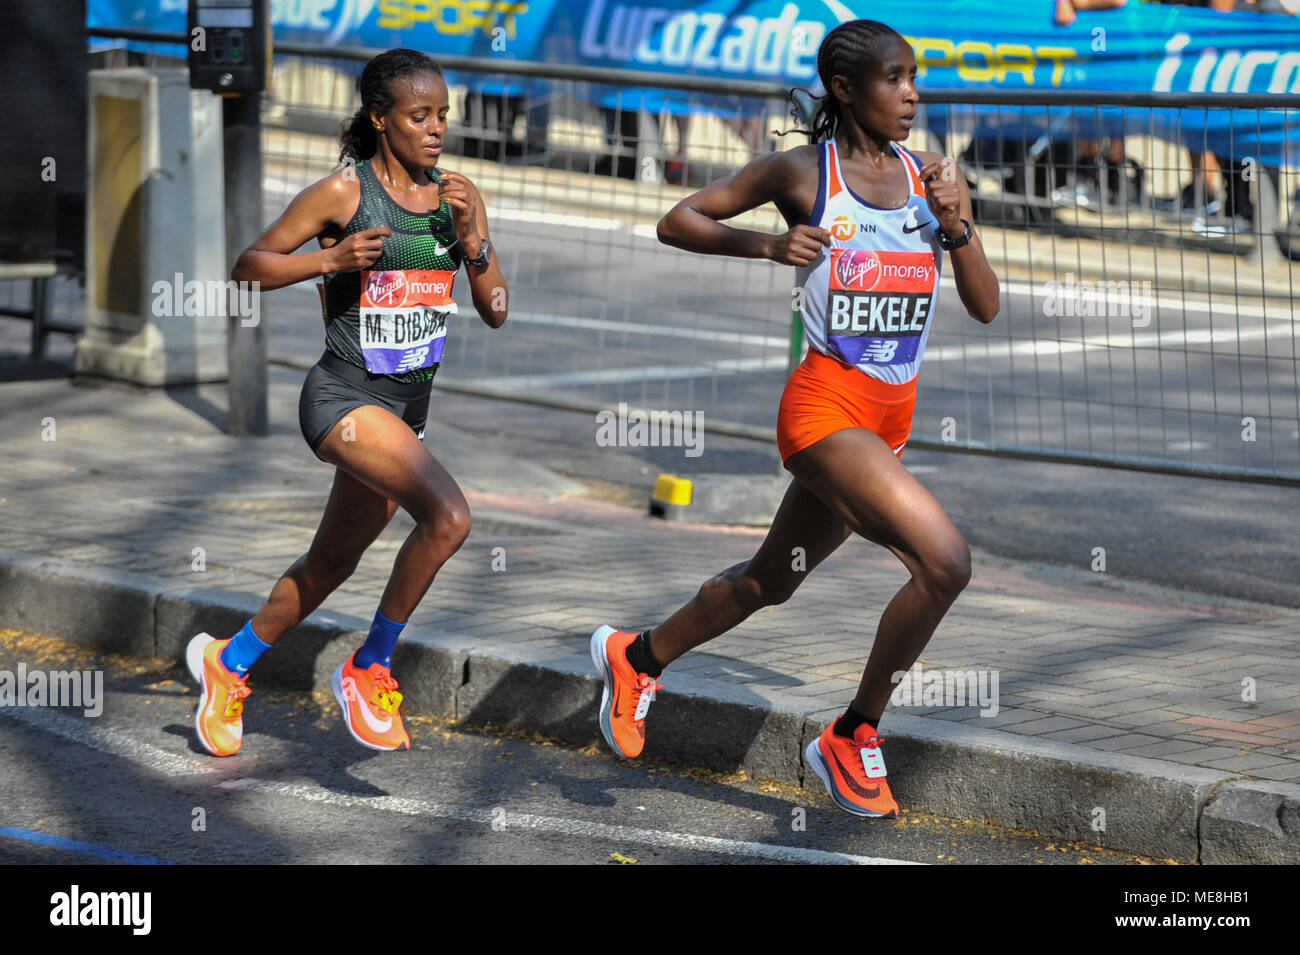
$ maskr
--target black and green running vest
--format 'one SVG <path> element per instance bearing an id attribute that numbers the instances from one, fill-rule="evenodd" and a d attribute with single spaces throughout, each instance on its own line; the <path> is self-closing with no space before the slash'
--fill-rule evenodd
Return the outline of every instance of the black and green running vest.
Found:
<path id="1" fill-rule="evenodd" d="M 348 236 L 381 225 L 387 225 L 392 234 L 384 238 L 382 255 L 368 268 L 373 271 L 391 271 L 411 269 L 457 271 L 464 256 L 458 241 L 451 208 L 444 200 L 436 212 L 415 213 L 399 206 L 386 191 L 373 172 L 369 160 L 356 165 L 361 194 L 357 210 L 339 237 L 340 242 Z M 324 278 L 323 315 L 326 326 L 326 348 L 346 361 L 365 369 L 366 364 L 360 341 L 359 319 L 362 271 L 328 273 Z M 395 380 L 408 382 L 432 380 L 438 365 L 385 376 Z"/>

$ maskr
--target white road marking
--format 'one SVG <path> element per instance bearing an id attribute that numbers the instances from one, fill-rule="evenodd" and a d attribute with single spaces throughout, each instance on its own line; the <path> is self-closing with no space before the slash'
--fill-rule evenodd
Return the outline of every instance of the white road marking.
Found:
<path id="1" fill-rule="evenodd" d="M 577 214 L 546 212 L 541 210 L 513 207 L 500 202 L 494 202 L 492 208 L 492 221 L 502 220 L 525 223 L 586 229 L 596 231 L 615 231 L 625 227 L 623 220 Z"/>
<path id="2" fill-rule="evenodd" d="M 1159 345 L 1190 345 L 1230 346 L 1241 342 L 1271 339 L 1289 340 L 1294 337 L 1279 327 L 1270 328 L 1266 326 L 1252 329 L 1212 328 L 1151 332 L 1117 328 L 1106 334 L 1097 334 L 1076 340 L 1037 340 L 978 342 L 927 348 L 924 360 L 945 361 L 976 358 L 1007 357 L 1011 355 L 1048 355 L 1071 354 L 1086 350 L 1147 348 Z M 623 334 L 749 345 L 783 351 L 789 346 L 787 337 L 616 320 L 535 312 L 511 313 L 509 321 Z M 292 287 L 319 299 L 314 286 L 301 284 Z"/>
<path id="3" fill-rule="evenodd" d="M 780 349 L 788 348 L 789 336 L 764 335 L 734 331 L 690 328 L 668 324 L 653 324 L 533 312 L 511 312 L 508 321 L 520 322 L 645 336 L 751 345 Z"/>
<path id="4" fill-rule="evenodd" d="M 602 840 L 610 843 L 625 845 L 630 843 L 661 848 L 675 848 L 792 863 L 874 865 L 918 865 L 909 861 L 832 852 L 823 850 L 750 842 L 668 831 L 663 831 L 508 811 L 501 817 L 507 830 L 516 827 L 562 835 Z M 370 808 L 412 816 L 447 818 L 489 827 L 495 818 L 491 810 L 441 804 L 392 796 L 364 797 L 342 795 L 314 786 L 258 781 L 256 785 L 245 788 L 346 808 Z"/>
<path id="5" fill-rule="evenodd" d="M 507 322 L 543 325 L 651 337 L 660 337 L 696 341 L 705 341 L 783 349 L 788 348 L 789 336 L 774 336 L 723 330 L 690 328 L 669 324 L 654 324 L 537 312 L 521 312 L 511 311 Z M 319 295 L 313 284 L 300 283 L 286 288 L 307 293 L 319 304 Z"/>
<path id="6" fill-rule="evenodd" d="M 215 760 L 200 761 L 192 755 L 184 756 L 169 752 L 138 739 L 122 731 L 45 707 L 24 708 L 4 707 L 0 709 L 0 716 L 6 716 L 87 747 L 119 757 L 164 776 L 189 776 L 214 772 L 218 767 Z"/>
<path id="7" fill-rule="evenodd" d="M 624 384 L 641 381 L 660 381 L 724 375 L 736 375 L 775 369 L 786 370 L 786 356 L 774 356 L 766 358 L 729 359 L 686 365 L 658 365 L 627 368 L 598 369 L 533 375 L 509 375 L 468 379 L 466 383 L 503 390 L 528 390 L 581 385 L 612 383 Z"/>
<path id="8" fill-rule="evenodd" d="M 1169 310 L 1180 314 L 1184 311 L 1244 317 L 1273 318 L 1280 321 L 1293 321 L 1296 316 L 1294 303 L 1271 299 L 1264 307 L 1243 304 L 1237 301 L 1216 303 L 1204 298 L 1187 298 L 1166 290 L 1164 295 L 1145 295 L 1143 279 L 1098 279 L 1086 277 L 1076 280 L 1076 289 L 1080 283 L 1105 289 L 1105 282 L 1125 283 L 1128 288 L 1137 287 L 1133 299 L 1139 298 L 1155 310 Z M 580 214 L 552 212 L 519 207 L 516 200 L 498 200 L 492 204 L 492 219 L 605 232 L 629 229 L 629 222 L 623 219 Z M 1035 283 L 1003 279 L 1001 286 L 1004 292 L 1040 298 L 1055 294 L 1057 289 L 1047 289 L 1044 282 Z M 263 178 L 266 191 L 295 194 L 308 186 L 309 182 L 293 183 L 270 176 Z M 629 230 L 640 238 L 657 239 L 656 225 L 634 223 Z M 950 271 L 941 275 L 941 284 L 945 289 L 956 292 Z M 1061 268 L 1059 275 L 1071 274 L 1071 268 Z M 1068 286 L 1062 285 L 1060 291 L 1068 291 Z M 1243 271 L 1251 271 L 1243 265 Z"/>
<path id="9" fill-rule="evenodd" d="M 885 864 L 914 865 L 921 863 L 835 852 L 609 824 L 553 816 L 507 811 L 503 820 L 508 827 L 604 841 L 618 845 L 632 844 L 697 851 L 791 863 L 877 865 Z M 218 761 L 175 754 L 135 738 L 122 731 L 96 725 L 50 708 L 20 708 L 0 707 L 0 716 L 9 716 L 45 732 L 122 759 L 163 776 L 182 777 L 209 775 L 221 768 Z M 392 796 L 355 796 L 336 793 L 313 784 L 278 782 L 244 777 L 215 783 L 220 788 L 260 792 L 347 809 L 370 809 L 411 816 L 450 819 L 489 827 L 500 816 L 492 810 Z"/>
<path id="10" fill-rule="evenodd" d="M 1076 290 L 1080 282 L 1102 291 L 1097 292 L 1096 305 L 1105 304 L 1104 293 L 1107 281 L 1118 283 L 1126 281 L 1130 288 L 1136 284 L 1137 289 L 1132 296 L 1124 297 L 1130 302 L 1140 302 L 1148 307 L 1148 313 L 1163 310 L 1180 314 L 1184 311 L 1218 315 L 1225 318 L 1235 316 L 1259 318 L 1271 318 L 1278 321 L 1292 321 L 1296 317 L 1293 303 L 1271 300 L 1264 306 L 1246 305 L 1236 301 L 1216 303 L 1204 298 L 1189 298 L 1172 294 L 1146 294 L 1142 289 L 1141 280 L 1128 280 L 1124 279 L 1104 280 L 1088 278 L 1076 281 Z M 1055 297 L 1058 288 L 1048 289 L 1045 283 L 1030 283 L 1004 279 L 1000 284 L 1004 292 L 1026 295 L 1035 298 Z M 941 280 L 945 286 L 951 284 L 951 275 L 945 275 Z M 1062 284 L 1060 292 L 1068 293 L 1070 287 Z"/>
<path id="11" fill-rule="evenodd" d="M 1250 341 L 1293 341 L 1294 306 L 1275 302 L 1264 308 L 1238 303 L 1213 303 L 1208 300 L 1154 295 L 1146 298 L 1149 322 L 1158 323 L 1161 310 L 1181 316 L 1185 311 L 1227 318 L 1261 318 L 1275 322 L 1270 336 L 1268 326 L 1244 329 L 1226 327 L 1148 332 L 1120 328 L 1074 340 L 971 341 L 927 348 L 925 361 L 939 362 L 1004 359 L 1016 356 L 1064 356 L 1089 351 L 1199 345 L 1228 348 Z M 580 371 L 532 376 L 501 376 L 479 382 L 500 389 L 525 389 L 703 377 L 721 373 L 739 374 L 783 366 L 783 360 L 745 359 L 715 362 L 706 367 L 682 365 Z M 630 335 L 754 346 L 784 352 L 789 346 L 788 337 L 739 332 L 536 312 L 515 312 L 509 317 L 512 322 Z M 504 207 L 499 218 L 605 231 L 623 227 L 622 220 Z M 1050 293 L 1043 284 L 1007 280 L 1000 283 L 1004 292 L 1038 299 Z M 940 278 L 944 294 L 955 298 L 955 285 L 949 273 Z M 318 299 L 314 284 L 301 283 L 291 287 Z M 291 185 L 268 177 L 267 188 L 285 190 Z"/>
<path id="12" fill-rule="evenodd" d="M 1108 335 L 1091 335 L 1078 340 L 1057 340 L 980 342 L 974 341 L 926 349 L 923 362 L 1000 358 L 1015 356 L 1048 356 L 1076 354 L 1087 350 L 1136 349 L 1168 345 L 1190 346 L 1195 345 L 1226 346 L 1248 341 L 1266 340 L 1269 336 L 1267 328 L 1241 331 L 1208 328 L 1204 329 L 1126 333 L 1119 329 Z M 1275 340 L 1282 337 L 1275 328 L 1271 337 Z M 1226 353 L 1217 357 L 1230 357 Z"/>

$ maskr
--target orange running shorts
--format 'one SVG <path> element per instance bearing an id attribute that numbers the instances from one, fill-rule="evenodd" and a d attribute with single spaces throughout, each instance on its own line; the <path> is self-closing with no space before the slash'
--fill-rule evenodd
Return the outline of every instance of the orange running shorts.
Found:
<path id="1" fill-rule="evenodd" d="M 783 462 L 831 434 L 847 428 L 865 428 L 879 435 L 896 454 L 900 455 L 909 436 L 916 393 L 916 379 L 900 385 L 881 381 L 810 348 L 806 358 L 790 376 L 781 397 L 777 427 L 778 448 Z"/>

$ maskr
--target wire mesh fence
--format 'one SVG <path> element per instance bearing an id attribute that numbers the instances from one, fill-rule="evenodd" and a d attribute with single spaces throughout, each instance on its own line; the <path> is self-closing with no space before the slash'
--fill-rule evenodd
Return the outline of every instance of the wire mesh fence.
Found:
<path id="1" fill-rule="evenodd" d="M 1003 285 L 1002 314 L 988 327 L 966 318 L 947 273 L 920 380 L 912 444 L 1271 480 L 1300 480 L 1300 418 L 1292 250 L 1300 258 L 1297 150 L 1300 97 L 1278 97 L 1266 107 L 1225 97 L 1061 96 L 921 90 L 925 106 L 907 146 L 956 157 L 974 196 L 977 229 Z M 751 84 L 652 85 L 657 77 L 589 76 L 576 69 L 478 72 L 460 61 L 448 74 L 452 108 L 443 164 L 471 176 L 485 197 L 493 238 L 512 289 L 511 320 L 500 332 L 466 325 L 449 336 L 439 385 L 590 410 L 617 406 L 702 411 L 708 428 L 758 436 L 771 435 L 781 388 L 799 348 L 791 345 L 794 271 L 765 261 L 685 254 L 656 242 L 655 223 L 675 202 L 764 152 L 805 145 L 782 89 Z M 329 57 L 277 54 L 274 85 L 263 100 L 267 221 L 305 186 L 338 167 L 338 125 L 358 108 L 354 81 L 370 51 L 331 51 Z M 319 308 L 308 290 L 277 292 L 269 303 L 273 357 L 309 364 L 320 350 Z M 786 223 L 771 205 L 739 215 L 730 225 L 765 232 L 785 231 Z"/>

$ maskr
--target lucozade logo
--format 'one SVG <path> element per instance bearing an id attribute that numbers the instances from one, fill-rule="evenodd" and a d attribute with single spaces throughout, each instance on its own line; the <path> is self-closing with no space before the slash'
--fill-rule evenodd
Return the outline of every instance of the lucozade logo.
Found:
<path id="1" fill-rule="evenodd" d="M 684 10 L 592 0 L 582 27 L 580 50 L 583 57 L 625 62 L 731 73 L 814 78 L 816 54 L 827 27 L 820 21 L 799 19 L 800 9 L 796 3 L 784 3 L 778 16 L 761 17 L 745 14 L 729 17 L 718 11 Z"/>
<path id="2" fill-rule="evenodd" d="M 331 31 L 327 43 L 336 44 L 350 31 L 362 25 L 374 10 L 377 0 L 272 0 L 271 13 L 273 26 Z M 179 7 L 186 8 L 183 2 Z"/>

